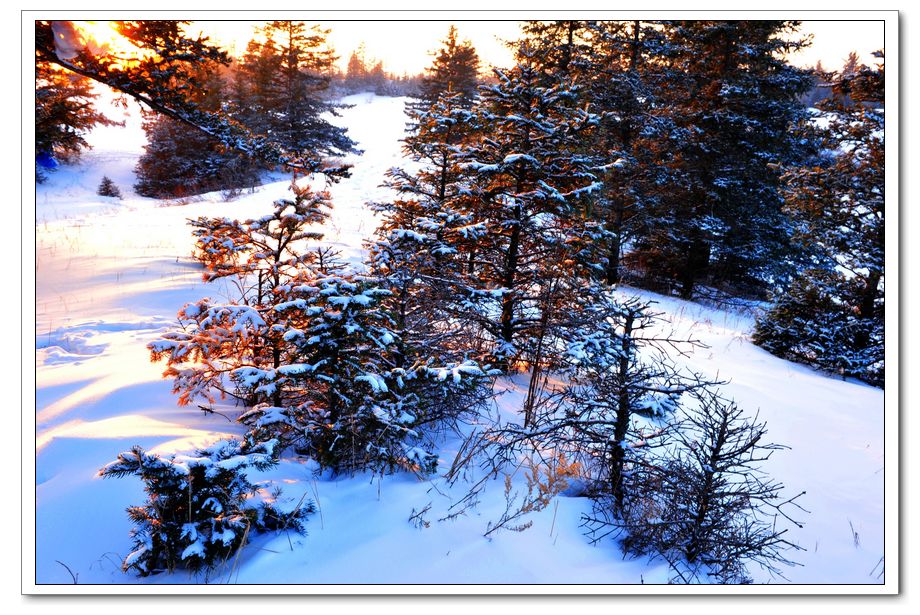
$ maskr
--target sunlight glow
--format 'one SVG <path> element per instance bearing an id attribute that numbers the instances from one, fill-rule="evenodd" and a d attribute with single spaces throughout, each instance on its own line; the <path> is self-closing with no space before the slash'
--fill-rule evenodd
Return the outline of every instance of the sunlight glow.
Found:
<path id="1" fill-rule="evenodd" d="M 519 21 L 407 21 L 340 21 L 312 22 L 330 31 L 328 39 L 337 56 L 339 70 L 345 70 L 350 54 L 361 46 L 365 48 L 370 61 L 382 60 L 386 70 L 395 74 L 414 74 L 422 72 L 430 62 L 430 53 L 438 47 L 451 24 L 456 25 L 461 38 L 470 40 L 479 53 L 485 71 L 491 66 L 507 66 L 514 60 L 506 42 L 519 36 Z M 798 33 L 813 36 L 812 45 L 789 56 L 790 63 L 799 66 L 812 66 L 820 59 L 829 70 L 839 68 L 849 51 L 856 51 L 865 63 L 876 63 L 870 52 L 884 47 L 884 23 L 880 21 L 804 21 Z M 258 29 L 267 22 L 261 21 L 193 21 L 184 30 L 192 37 L 205 36 L 234 56 L 242 55 L 250 39 L 259 39 Z M 115 29 L 115 22 L 101 21 L 74 21 L 74 25 L 91 51 L 106 51 L 126 63 L 142 51 Z"/>
<path id="2" fill-rule="evenodd" d="M 136 55 L 139 50 L 132 42 L 120 34 L 116 29 L 116 22 L 108 21 L 73 21 L 74 25 L 83 38 L 83 42 L 92 49 L 94 47 L 103 51 L 115 54 L 127 54 Z"/>

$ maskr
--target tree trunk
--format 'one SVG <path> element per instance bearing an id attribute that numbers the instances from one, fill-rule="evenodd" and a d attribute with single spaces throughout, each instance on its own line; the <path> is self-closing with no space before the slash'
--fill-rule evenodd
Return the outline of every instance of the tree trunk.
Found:
<path id="1" fill-rule="evenodd" d="M 616 284 L 620 281 L 620 254 L 622 241 L 622 237 L 624 213 L 624 208 L 620 199 L 616 200 L 617 205 L 612 223 L 608 225 L 608 230 L 612 232 L 614 236 L 609 246 L 608 259 L 605 275 L 607 284 L 612 286 Z"/>
<path id="2" fill-rule="evenodd" d="M 876 316 L 875 311 L 875 302 L 879 293 L 878 289 L 881 278 L 881 272 L 873 269 L 866 280 L 866 285 L 861 294 L 859 303 L 857 309 L 858 318 L 862 321 L 872 320 Z M 863 350 L 869 347 L 871 339 L 871 328 L 867 327 L 859 327 L 853 338 L 854 345 L 857 350 Z"/>
<path id="3" fill-rule="evenodd" d="M 515 280 L 519 256 L 521 234 L 520 215 L 520 206 L 517 206 L 518 220 L 512 230 L 509 240 L 509 244 L 504 275 L 502 281 L 505 291 L 502 296 L 502 308 L 500 322 L 501 339 L 506 343 L 512 343 L 514 335 L 513 319 L 514 315 L 515 302 L 512 290 Z"/>
<path id="4" fill-rule="evenodd" d="M 695 236 L 691 241 L 688 247 L 684 266 L 680 273 L 679 280 L 681 284 L 680 297 L 687 300 L 692 299 L 694 288 L 701 274 L 708 266 L 710 254 L 710 247 L 708 243 Z"/>
<path id="5" fill-rule="evenodd" d="M 610 473 L 611 493 L 614 498 L 617 511 L 622 510 L 624 495 L 622 480 L 625 461 L 625 452 L 624 447 L 631 414 L 628 383 L 629 379 L 629 359 L 634 351 L 631 338 L 633 330 L 634 318 L 633 314 L 627 314 L 624 323 L 623 336 L 621 340 L 621 352 L 617 369 L 618 386 L 616 419 L 610 453 Z"/>

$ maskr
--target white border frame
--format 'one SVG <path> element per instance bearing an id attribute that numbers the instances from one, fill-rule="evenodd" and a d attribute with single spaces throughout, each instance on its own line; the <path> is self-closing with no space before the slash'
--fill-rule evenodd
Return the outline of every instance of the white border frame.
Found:
<path id="1" fill-rule="evenodd" d="M 37 19 L 74 19 L 87 17 L 88 10 L 21 11 L 22 220 L 22 347 L 21 351 L 22 443 L 21 593 L 25 594 L 58 595 L 134 595 L 138 594 L 179 595 L 271 594 L 344 595 L 561 595 L 769 595 L 889 595 L 899 593 L 903 552 L 900 547 L 900 461 L 899 436 L 903 427 L 899 413 L 899 328 L 898 313 L 900 302 L 899 267 L 899 132 L 899 82 L 900 70 L 899 15 L 897 11 L 788 11 L 588 10 L 408 11 L 404 10 L 318 11 L 159 11 L 117 10 L 92 11 L 92 19 L 179 18 L 197 20 L 234 19 L 302 19 L 312 21 L 357 20 L 455 20 L 602 19 L 650 19 L 654 18 L 725 19 L 874 20 L 885 21 L 886 119 L 886 289 L 885 490 L 885 583 L 877 585 L 767 585 L 738 586 L 580 585 L 225 585 L 39 585 L 35 583 L 35 451 L 34 345 L 29 343 L 35 326 L 34 302 L 36 277 L 34 272 L 35 230 L 34 175 L 29 161 L 34 154 L 34 133 L 26 128 L 34 122 L 33 21 Z"/>

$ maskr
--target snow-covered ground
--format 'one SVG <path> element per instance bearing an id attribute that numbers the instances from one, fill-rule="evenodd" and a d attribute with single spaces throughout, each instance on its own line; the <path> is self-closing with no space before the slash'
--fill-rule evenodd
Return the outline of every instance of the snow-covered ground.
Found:
<path id="1" fill-rule="evenodd" d="M 377 583 L 628 584 L 668 582 L 668 569 L 659 562 L 625 559 L 612 541 L 592 546 L 584 536 L 580 516 L 591 508 L 587 500 L 560 496 L 549 508 L 530 516 L 534 526 L 523 532 L 495 532 L 489 540 L 481 536 L 505 508 L 502 480 L 490 484 L 477 508 L 453 520 L 438 522 L 465 491 L 463 483 L 451 489 L 438 477 L 423 481 L 412 475 L 315 478 L 312 465 L 290 457 L 257 480 L 277 482 L 295 502 L 305 495 L 317 503 L 318 512 L 307 519 L 307 536 L 281 534 L 256 537 L 235 569 L 193 579 L 183 573 L 140 580 L 119 570 L 131 543 L 125 507 L 144 501 L 141 483 L 133 478 L 101 480 L 96 471 L 135 443 L 162 453 L 185 451 L 240 429 L 224 417 L 178 407 L 159 364 L 150 364 L 146 344 L 174 325 L 176 312 L 184 303 L 223 293 L 219 286 L 203 284 L 200 269 L 190 258 L 192 240 L 186 220 L 205 214 L 244 218 L 268 212 L 272 201 L 288 193 L 288 181 L 268 184 L 229 203 L 215 193 L 179 202 L 145 199 L 132 193 L 133 168 L 145 140 L 135 107 L 129 106 L 125 127 L 105 127 L 89 135 L 94 148 L 77 165 L 58 169 L 36 192 L 36 562 L 36 583 L 72 583 L 69 567 L 82 583 Z M 684 359 L 692 369 L 730 381 L 723 392 L 768 423 L 770 440 L 791 447 L 774 455 L 765 469 L 793 495 L 804 489 L 805 527 L 791 537 L 806 550 L 792 555 L 801 565 L 784 571 L 792 583 L 870 584 L 883 582 L 884 444 L 882 391 L 856 382 L 846 382 L 776 358 L 750 343 L 751 318 L 645 292 L 622 290 L 656 301 L 678 332 L 691 335 L 709 346 Z M 380 186 L 386 169 L 400 162 L 404 99 L 364 95 L 351 96 L 340 120 L 365 154 L 352 157 L 353 177 L 330 187 L 336 208 L 325 238 L 353 261 L 361 260 L 363 240 L 373 232 L 376 221 L 364 204 L 388 195 Z M 526 387 L 524 377 L 499 384 L 509 392 L 497 400 L 502 414 L 516 411 Z M 126 197 L 120 201 L 94 195 L 103 174 L 112 178 Z M 441 448 L 441 464 L 450 464 L 460 442 L 448 437 Z M 427 526 L 411 523 L 409 517 L 428 506 Z M 754 569 L 757 582 L 782 582 Z"/>

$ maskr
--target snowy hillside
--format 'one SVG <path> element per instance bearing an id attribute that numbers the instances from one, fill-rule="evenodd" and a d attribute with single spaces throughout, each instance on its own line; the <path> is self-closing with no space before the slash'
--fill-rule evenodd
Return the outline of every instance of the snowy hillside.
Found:
<path id="1" fill-rule="evenodd" d="M 319 510 L 308 518 L 306 536 L 283 534 L 257 536 L 236 565 L 196 579 L 182 573 L 140 579 L 119 569 L 131 545 L 126 507 L 144 501 L 138 479 L 98 479 L 97 470 L 136 443 L 159 453 L 185 452 L 243 429 L 224 416 L 178 406 L 159 365 L 150 362 L 146 344 L 176 324 L 176 311 L 186 303 L 222 293 L 221 286 L 201 282 L 201 266 L 190 258 L 193 242 L 186 220 L 200 216 L 248 217 L 267 213 L 273 200 L 289 194 L 288 179 L 268 184 L 227 203 L 218 192 L 177 202 L 137 197 L 132 190 L 134 166 L 145 140 L 133 102 L 123 127 L 102 127 L 89 136 L 93 149 L 75 166 L 59 168 L 36 192 L 36 583 L 72 583 L 70 568 L 81 584 L 202 582 L 329 584 L 366 583 L 612 584 L 667 583 L 669 570 L 661 561 L 625 560 L 614 542 L 589 543 L 580 520 L 591 508 L 588 499 L 562 496 L 545 509 L 528 517 L 534 524 L 524 532 L 499 531 L 486 538 L 482 534 L 506 507 L 502 480 L 491 482 L 476 508 L 455 519 L 440 521 L 469 485 L 448 486 L 442 478 L 420 479 L 413 475 L 316 477 L 313 465 L 290 455 L 271 471 L 250 478 L 282 485 L 285 499 L 312 499 Z M 619 292 L 656 301 L 677 332 L 697 338 L 708 346 L 681 360 L 694 370 L 729 382 L 723 392 L 768 424 L 768 439 L 790 448 L 776 453 L 764 468 L 792 495 L 803 490 L 804 528 L 790 531 L 790 538 L 805 550 L 789 555 L 802 565 L 783 570 L 790 583 L 865 584 L 884 582 L 884 392 L 857 382 L 847 382 L 774 357 L 750 342 L 751 317 L 626 288 Z M 335 209 L 324 240 L 358 263 L 376 222 L 365 203 L 388 197 L 381 185 L 386 169 L 400 163 L 405 99 L 360 94 L 344 101 L 353 105 L 337 120 L 365 153 L 351 157 L 352 177 L 330 187 Z M 517 414 L 528 384 L 524 376 L 499 382 L 498 413 Z M 94 194 L 103 173 L 113 179 L 126 197 L 120 201 Z M 448 468 L 462 440 L 449 434 L 441 445 L 440 468 Z M 785 582 L 753 568 L 756 582 Z M 237 409 L 223 407 L 232 418 Z"/>

